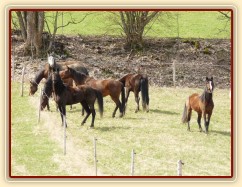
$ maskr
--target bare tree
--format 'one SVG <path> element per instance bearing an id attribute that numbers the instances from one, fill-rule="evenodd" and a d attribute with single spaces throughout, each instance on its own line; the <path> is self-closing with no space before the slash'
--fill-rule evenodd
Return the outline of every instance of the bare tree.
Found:
<path id="1" fill-rule="evenodd" d="M 57 31 L 62 28 L 66 27 L 72 24 L 78 24 L 84 21 L 88 15 L 92 14 L 92 12 L 88 12 L 81 18 L 77 20 L 78 19 L 73 18 L 72 13 L 65 12 L 61 12 L 58 11 L 54 12 L 53 16 L 48 17 L 48 19 L 49 20 L 45 19 L 45 23 L 49 34 L 50 36 L 49 41 L 49 45 L 47 49 L 47 51 L 48 53 L 51 49 L 56 37 Z M 69 18 L 64 24 L 63 22 L 63 18 L 64 14 L 69 14 Z M 62 16 L 62 24 L 59 24 L 58 21 L 60 16 Z M 53 28 L 53 31 L 51 31 L 50 27 Z M 45 17 L 47 18 L 47 16 Z"/>
<path id="2" fill-rule="evenodd" d="M 142 49 L 143 47 L 143 35 L 145 28 L 149 22 L 150 23 L 156 16 L 158 16 L 159 11 L 120 11 L 119 14 L 120 14 L 121 22 L 120 26 L 121 26 L 126 36 L 126 45 L 132 49 Z"/>
<path id="3" fill-rule="evenodd" d="M 30 55 L 32 48 L 31 50 L 31 46 L 35 49 L 31 52 L 35 53 L 33 54 L 39 57 L 41 55 L 42 39 L 42 35 L 44 27 L 44 17 L 45 15 L 43 11 L 17 11 L 16 13 L 18 18 L 21 31 L 22 37 L 25 43 L 24 47 L 24 51 L 25 55 Z"/>

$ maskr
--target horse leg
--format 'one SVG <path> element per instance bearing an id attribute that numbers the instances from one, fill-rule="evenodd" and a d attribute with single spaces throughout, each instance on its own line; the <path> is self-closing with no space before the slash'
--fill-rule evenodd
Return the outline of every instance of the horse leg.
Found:
<path id="1" fill-rule="evenodd" d="M 202 114 L 200 113 L 198 113 L 197 123 L 198 123 L 199 128 L 200 132 L 202 132 L 201 121 Z"/>
<path id="2" fill-rule="evenodd" d="M 66 118 L 66 110 L 65 106 L 58 105 L 59 111 L 61 116 L 62 122 L 62 127 L 64 124 L 64 115 Z M 65 124 L 66 126 L 67 128 L 67 123 Z M 66 120 L 65 121 L 66 123 Z"/>
<path id="3" fill-rule="evenodd" d="M 47 110 L 50 111 L 49 100 L 48 98 L 47 105 Z"/>
<path id="4" fill-rule="evenodd" d="M 137 108 L 136 108 L 135 112 L 136 114 L 139 110 L 139 103 L 140 99 L 139 96 L 139 92 L 134 91 L 135 96 L 135 100 L 137 104 Z"/>
<path id="5" fill-rule="evenodd" d="M 206 113 L 204 111 L 203 114 L 204 121 L 205 131 L 206 135 L 208 130 L 208 129 L 206 117 Z"/>
<path id="6" fill-rule="evenodd" d="M 95 104 L 91 105 L 90 110 L 92 114 L 92 120 L 90 128 L 94 128 L 94 124 L 96 112 L 95 111 L 94 105 Z"/>
<path id="7" fill-rule="evenodd" d="M 190 122 L 191 118 L 192 110 L 193 109 L 189 108 L 187 110 L 187 118 L 188 126 L 187 130 L 190 131 Z"/>
<path id="8" fill-rule="evenodd" d="M 206 133 L 208 133 L 209 124 L 210 122 L 211 114 L 209 112 L 206 124 Z"/>
<path id="9" fill-rule="evenodd" d="M 113 112 L 112 117 L 114 118 L 116 114 L 117 109 L 119 108 L 120 114 L 119 118 L 120 117 L 123 117 L 123 112 L 121 104 L 122 103 L 118 100 L 116 103 L 115 101 L 116 105 L 116 106 Z"/>
<path id="10" fill-rule="evenodd" d="M 84 124 L 91 113 L 91 112 L 87 103 L 85 102 L 81 102 L 81 103 L 87 114 L 86 115 L 81 124 L 81 125 L 85 125 Z"/>
<path id="11" fill-rule="evenodd" d="M 131 90 L 128 88 L 126 88 L 126 92 L 125 105 L 125 111 L 126 109 L 129 96 Z"/>
<path id="12" fill-rule="evenodd" d="M 84 107 L 82 107 L 82 116 L 84 116 Z"/>

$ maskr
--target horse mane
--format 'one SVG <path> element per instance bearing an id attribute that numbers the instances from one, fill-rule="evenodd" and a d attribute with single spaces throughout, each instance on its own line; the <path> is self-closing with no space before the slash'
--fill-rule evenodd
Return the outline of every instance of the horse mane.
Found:
<path id="1" fill-rule="evenodd" d="M 59 95 L 63 93 L 65 91 L 66 87 L 61 78 L 58 71 L 56 72 L 55 73 L 55 77 L 58 79 L 54 81 L 57 81 L 53 83 L 54 90 L 57 95 Z"/>
<path id="2" fill-rule="evenodd" d="M 35 76 L 32 82 L 33 82 L 33 83 L 38 85 L 40 82 L 44 77 L 45 69 L 43 69 L 39 71 L 38 72 Z"/>
<path id="3" fill-rule="evenodd" d="M 43 94 L 48 97 L 50 97 L 52 90 L 52 79 L 50 75 L 45 83 L 43 90 Z"/>
<path id="4" fill-rule="evenodd" d="M 204 103 L 206 102 L 209 103 L 212 101 L 212 93 L 208 93 L 206 89 L 206 87 L 203 92 L 200 97 L 200 98 L 203 104 Z"/>
<path id="5" fill-rule="evenodd" d="M 69 72 L 70 70 L 73 77 L 73 80 L 76 82 L 77 79 L 80 84 L 80 82 L 84 83 L 87 79 L 88 77 L 89 79 L 89 76 L 81 72 L 77 71 L 72 68 L 68 67 L 69 68 Z"/>

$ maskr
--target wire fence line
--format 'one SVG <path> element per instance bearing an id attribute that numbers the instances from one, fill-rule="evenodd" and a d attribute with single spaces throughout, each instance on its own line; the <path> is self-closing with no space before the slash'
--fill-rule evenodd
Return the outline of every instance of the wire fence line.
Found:
<path id="1" fill-rule="evenodd" d="M 103 137 L 98 137 L 98 135 L 95 135 L 96 145 L 96 149 L 94 149 L 94 144 L 92 147 L 93 138 L 95 137 L 90 136 L 90 131 L 84 128 L 80 129 L 81 134 L 87 138 L 89 143 L 86 141 L 82 141 L 81 145 L 78 145 L 78 148 L 88 148 L 89 155 L 85 159 L 85 156 L 81 155 L 80 159 L 93 166 L 93 175 L 96 176 L 179 176 L 178 173 L 178 167 L 177 163 L 179 159 L 175 157 L 170 159 L 161 158 L 151 155 L 158 155 L 159 152 L 154 152 L 154 154 L 149 153 L 144 150 L 137 152 L 134 146 L 134 154 L 132 154 L 132 150 L 127 150 L 121 149 L 117 146 L 110 145 L 109 140 Z M 181 160 L 185 162 L 185 165 L 182 165 L 182 175 L 193 175 L 195 174 L 185 171 L 196 170 L 200 173 L 205 174 L 203 173 L 209 174 L 209 171 L 203 170 L 198 166 L 188 165 L 188 161 Z M 109 159 L 105 157 L 105 154 L 100 154 L 100 152 L 103 152 L 103 148 L 106 151 L 113 152 L 115 156 L 115 160 L 112 160 L 112 163 L 106 161 Z M 68 142 L 68 136 L 75 137 L 75 131 L 71 131 L 67 129 L 66 134 L 60 135 L 67 139 L 65 140 Z M 41 96 L 45 94 L 40 85 L 40 91 L 35 94 Z M 65 149 L 63 145 L 63 152 L 64 154 L 68 153 L 68 143 Z M 54 103 L 53 98 L 49 97 L 50 101 Z M 120 160 L 124 160 L 125 161 L 120 163 Z"/>
<path id="2" fill-rule="evenodd" d="M 162 173 L 163 171 L 159 167 L 165 167 L 167 171 L 171 171 L 171 173 L 178 173 L 177 164 L 176 160 L 171 161 L 167 160 L 164 160 L 157 158 L 150 157 L 150 156 L 143 153 L 139 154 L 140 153 L 130 154 L 134 156 L 126 159 L 130 159 L 130 164 L 123 164 L 122 166 L 113 168 L 106 163 L 102 163 L 107 159 L 100 158 L 100 155 L 98 155 L 98 149 L 93 148 L 97 154 L 93 153 L 93 155 L 96 155 L 94 161 L 95 175 L 97 175 L 97 170 L 104 169 L 109 172 L 103 175 L 120 176 L 125 176 L 129 175 L 133 176 L 152 175 L 166 175 L 166 173 Z M 110 151 L 115 152 L 119 152 L 119 157 L 127 157 L 127 152 L 128 152 L 113 146 L 110 146 L 108 140 L 101 138 L 96 137 L 97 145 L 100 145 L 108 147 Z M 30 79 L 29 74 L 25 73 L 26 69 L 24 65 L 22 72 L 22 78 L 17 80 L 21 82 L 21 96 L 23 96 L 24 90 L 28 85 L 23 85 L 26 83 L 25 78 Z M 66 137 L 72 133 L 69 131 L 63 131 L 63 153 L 66 154 Z M 143 166 L 145 165 L 154 165 L 154 168 L 152 172 L 148 171 Z M 40 99 L 44 95 L 48 95 L 40 87 Z M 86 131 L 82 131 L 83 135 L 90 138 L 90 134 Z M 196 169 L 196 166 L 189 166 L 185 165 L 183 169 L 191 168 Z M 199 168 L 199 172 L 208 173 L 208 171 L 203 171 Z M 39 106 L 39 122 L 41 114 Z M 83 143 L 87 148 L 91 145 Z M 90 159 L 81 158 L 89 162 L 90 162 Z M 38 86 L 42 85 L 42 81 L 38 84 L 35 82 Z M 173 75 L 165 75 L 168 77 L 173 77 Z M 51 96 L 47 98 L 51 101 Z M 101 168 L 98 167 L 101 166 Z"/>

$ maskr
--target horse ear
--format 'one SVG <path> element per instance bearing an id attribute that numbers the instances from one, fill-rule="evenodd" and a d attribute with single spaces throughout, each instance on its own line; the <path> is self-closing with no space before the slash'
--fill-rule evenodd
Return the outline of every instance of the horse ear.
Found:
<path id="1" fill-rule="evenodd" d="M 213 80 L 213 75 L 211 78 L 212 82 Z"/>
<path id="2" fill-rule="evenodd" d="M 208 81 L 208 77 L 206 77 L 206 81 Z"/>
<path id="3" fill-rule="evenodd" d="M 69 69 L 68 65 L 66 65 L 66 68 Z"/>

